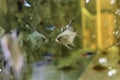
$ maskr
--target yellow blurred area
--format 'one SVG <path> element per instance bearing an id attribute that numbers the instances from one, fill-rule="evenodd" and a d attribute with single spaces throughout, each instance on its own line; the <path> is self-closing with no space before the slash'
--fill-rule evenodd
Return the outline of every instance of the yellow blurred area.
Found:
<path id="1" fill-rule="evenodd" d="M 90 48 L 95 49 L 97 48 L 102 49 L 106 48 L 110 46 L 114 43 L 114 37 L 112 33 L 113 33 L 115 22 L 114 24 L 114 19 L 115 15 L 113 13 L 116 8 L 117 3 L 115 2 L 110 2 L 110 0 L 90 0 L 89 3 L 87 3 L 83 0 L 80 0 L 80 4 L 82 9 L 81 8 L 82 16 L 81 14 L 82 18 L 82 29 L 84 38 L 83 39 L 83 47 L 86 48 Z M 97 8 L 94 9 L 90 9 L 94 7 L 95 7 Z M 90 11 L 94 11 L 95 12 L 94 14 Z M 94 4 L 93 6 L 90 4 Z"/>

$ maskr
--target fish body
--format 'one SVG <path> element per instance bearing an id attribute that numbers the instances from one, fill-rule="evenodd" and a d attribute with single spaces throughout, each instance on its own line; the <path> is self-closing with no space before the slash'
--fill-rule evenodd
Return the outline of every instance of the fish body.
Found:
<path id="1" fill-rule="evenodd" d="M 15 29 L 13 32 L 8 34 L 4 34 L 1 38 L 1 46 L 4 56 L 5 60 L 6 64 L 5 62 L 4 72 L 5 80 L 10 80 L 10 76 L 11 70 L 12 68 L 12 71 L 14 74 L 15 79 L 18 80 L 23 80 L 20 78 L 22 78 L 21 74 L 22 75 L 23 68 L 25 61 L 25 56 L 23 55 L 21 50 L 18 45 L 19 45 L 18 42 L 17 38 L 18 39 L 17 31 Z"/>
<path id="2" fill-rule="evenodd" d="M 61 33 L 59 34 L 55 40 L 57 42 L 63 44 L 70 49 L 72 49 L 67 45 L 70 45 L 75 46 L 73 42 L 75 37 L 76 37 L 76 31 L 75 33 L 71 25 L 69 23 L 67 26 L 66 24 L 66 29 L 62 29 Z"/>
<path id="3" fill-rule="evenodd" d="M 36 48 L 35 49 L 39 48 L 42 43 L 47 43 L 48 41 L 48 39 L 42 34 L 36 31 L 32 32 L 34 33 L 29 34 L 27 40 L 31 40 L 30 41 L 32 44 L 32 48 Z"/>
<path id="4" fill-rule="evenodd" d="M 63 44 L 69 48 L 68 45 L 70 45 L 74 46 L 74 43 L 73 42 L 76 35 L 76 32 L 73 32 L 69 30 L 64 31 L 63 33 L 59 34 L 55 41 L 59 43 Z"/>

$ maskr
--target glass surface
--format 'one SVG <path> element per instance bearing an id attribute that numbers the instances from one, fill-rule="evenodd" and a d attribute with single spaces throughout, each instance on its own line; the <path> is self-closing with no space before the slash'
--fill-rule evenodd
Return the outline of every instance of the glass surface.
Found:
<path id="1" fill-rule="evenodd" d="M 14 45 L 10 47 L 14 50 L 19 46 L 19 50 L 25 55 L 26 62 L 25 63 L 25 67 L 20 70 L 23 71 L 23 80 L 99 80 L 102 78 L 105 80 L 115 80 L 119 79 L 118 74 L 119 76 L 119 67 L 118 67 L 120 63 L 119 58 L 120 50 L 119 46 L 120 42 L 120 14 L 120 0 L 34 0 L 0 0 L 0 37 L 4 36 L 4 33 L 12 32 L 12 30 L 17 28 L 21 32 L 19 37 L 18 46 L 14 47 Z M 1 46 L 0 53 L 0 80 L 3 80 L 5 76 L 4 75 L 5 64 L 4 62 L 5 58 L 3 54 L 2 48 Z M 14 77 L 16 76 L 14 73 L 15 68 L 13 68 L 13 72 L 10 76 L 10 80 L 15 80 Z M 16 52 L 14 56 L 19 58 Z M 94 78 L 95 74 L 99 78 Z M 12 41 L 8 44 L 12 45 Z M 17 62 L 14 66 L 18 66 Z M 72 22 L 73 19 L 73 24 Z"/>

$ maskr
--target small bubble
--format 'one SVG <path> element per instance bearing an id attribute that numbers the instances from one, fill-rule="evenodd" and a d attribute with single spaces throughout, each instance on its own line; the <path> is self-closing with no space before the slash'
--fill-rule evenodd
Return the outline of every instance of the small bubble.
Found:
<path id="1" fill-rule="evenodd" d="M 84 2 L 89 3 L 90 0 L 87 0 Z"/>
<path id="2" fill-rule="evenodd" d="M 114 20 L 114 23 L 116 23 L 116 20 Z"/>
<path id="3" fill-rule="evenodd" d="M 32 17 L 28 18 L 31 20 L 34 18 Z"/>
<path id="4" fill-rule="evenodd" d="M 116 35 L 120 34 L 119 33 L 119 31 L 116 31 Z"/>
<path id="5" fill-rule="evenodd" d="M 106 64 L 107 62 L 107 58 L 103 58 L 105 57 L 101 58 L 100 58 L 98 62 L 101 64 Z"/>
<path id="6" fill-rule="evenodd" d="M 28 27 L 30 26 L 26 24 L 26 27 Z"/>
<path id="7" fill-rule="evenodd" d="M 112 76 L 116 74 L 117 72 L 117 70 L 113 69 L 109 71 L 108 72 L 108 76 Z"/>
<path id="8" fill-rule="evenodd" d="M 108 69 L 112 69 L 111 65 L 110 67 L 109 65 Z"/>
<path id="9" fill-rule="evenodd" d="M 111 0 L 110 3 L 113 4 L 117 1 L 115 0 Z"/>
<path id="10" fill-rule="evenodd" d="M 117 9 L 115 13 L 116 14 L 118 14 L 119 16 L 120 12 L 120 9 Z"/>

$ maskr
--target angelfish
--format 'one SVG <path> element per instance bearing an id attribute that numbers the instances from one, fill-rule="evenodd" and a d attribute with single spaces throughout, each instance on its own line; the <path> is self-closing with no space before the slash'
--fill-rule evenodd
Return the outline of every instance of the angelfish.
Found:
<path id="1" fill-rule="evenodd" d="M 46 36 L 36 30 L 29 22 L 25 21 L 29 26 L 30 27 L 34 30 L 33 31 L 30 35 L 29 33 L 27 40 L 31 40 L 30 41 L 32 44 L 32 48 L 37 49 L 39 48 L 41 44 L 49 42 L 48 41 L 48 40 Z"/>
<path id="2" fill-rule="evenodd" d="M 22 75 L 23 71 L 24 67 L 23 69 L 25 62 L 25 57 L 22 51 L 19 46 L 18 42 L 18 38 L 19 34 L 18 30 L 14 29 L 16 30 L 14 30 L 10 33 L 8 33 L 4 34 L 1 38 L 1 48 L 4 55 L 5 60 L 5 64 L 3 72 L 4 74 L 4 79 L 6 80 L 10 80 L 11 74 L 11 70 L 13 72 L 15 79 L 16 80 L 22 80 Z"/>
<path id="3" fill-rule="evenodd" d="M 68 24 L 66 25 L 66 29 L 61 29 L 61 33 L 59 34 L 55 40 L 57 42 L 63 44 L 68 48 L 71 49 L 68 45 L 70 45 L 75 46 L 73 42 L 75 37 L 76 37 L 76 31 L 75 33 L 71 25 L 72 24 L 74 20 L 73 20 Z"/>

